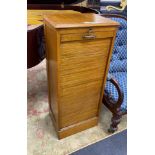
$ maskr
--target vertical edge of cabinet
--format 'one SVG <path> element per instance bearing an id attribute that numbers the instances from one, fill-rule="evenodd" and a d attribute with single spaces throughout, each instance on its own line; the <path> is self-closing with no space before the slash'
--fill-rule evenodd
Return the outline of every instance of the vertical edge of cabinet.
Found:
<path id="1" fill-rule="evenodd" d="M 58 76 L 59 78 L 58 73 L 58 55 L 60 55 L 56 52 L 59 50 L 60 38 L 59 34 L 58 33 L 54 28 L 50 26 L 46 20 L 44 20 L 44 31 L 45 35 L 46 57 L 46 66 L 47 70 L 48 88 L 48 96 L 50 112 L 49 112 L 54 124 L 55 127 L 58 131 L 59 127 L 59 105 L 58 98 L 59 100 L 58 93 Z"/>
<path id="2" fill-rule="evenodd" d="M 102 103 L 102 99 L 104 94 L 104 88 L 106 83 L 108 71 L 110 66 L 110 62 L 112 54 L 113 49 L 116 36 L 116 35 L 118 28 L 117 26 L 113 27 L 116 29 L 113 31 L 113 37 L 111 39 L 111 45 L 110 43 L 109 53 L 105 69 L 105 73 L 103 78 L 103 82 L 102 85 L 100 98 L 99 102 L 98 113 L 98 117 L 100 114 L 101 107 Z"/>

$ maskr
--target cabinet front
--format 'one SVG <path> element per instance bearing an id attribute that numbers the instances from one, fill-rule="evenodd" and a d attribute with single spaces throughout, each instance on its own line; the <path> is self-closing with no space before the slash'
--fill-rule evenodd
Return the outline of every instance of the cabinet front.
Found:
<path id="1" fill-rule="evenodd" d="M 85 39 L 82 34 L 76 34 L 62 35 L 60 38 L 59 61 L 58 59 L 59 65 L 59 72 L 58 76 L 59 82 L 59 102 L 60 128 L 63 128 L 73 124 L 93 118 L 98 116 L 99 104 L 103 82 L 104 77 L 107 63 L 109 56 L 109 52 L 111 45 L 113 32 L 95 32 L 94 37 L 90 38 L 87 34 Z"/>

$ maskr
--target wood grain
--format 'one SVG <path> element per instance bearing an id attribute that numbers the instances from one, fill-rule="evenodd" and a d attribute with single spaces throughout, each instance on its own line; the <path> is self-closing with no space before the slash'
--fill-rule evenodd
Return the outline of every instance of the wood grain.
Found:
<path id="1" fill-rule="evenodd" d="M 73 34 L 61 35 L 61 42 L 69 41 L 73 41 L 84 40 L 83 37 L 83 36 L 87 35 L 84 33 L 82 34 Z M 113 31 L 104 31 L 106 32 L 102 31 L 104 32 L 100 31 L 99 32 L 95 32 L 94 36 L 95 34 L 95 38 L 99 39 L 100 38 L 106 38 L 114 36 L 113 35 Z"/>
<path id="2" fill-rule="evenodd" d="M 57 45 L 58 47 L 57 36 L 58 38 L 56 31 L 51 31 L 49 27 L 46 24 L 44 30 L 45 31 L 46 49 L 46 56 L 47 60 L 46 62 L 48 85 L 48 90 L 49 106 L 51 111 L 52 111 L 54 118 L 55 119 L 57 128 L 59 127 L 58 120 L 58 106 L 57 102 L 58 90 L 58 84 L 57 86 L 58 81 L 57 76 L 58 72 L 57 61 Z"/>
<path id="3" fill-rule="evenodd" d="M 64 23 L 71 22 L 67 17 L 72 17 L 72 14 L 66 15 L 65 14 L 62 16 L 58 16 L 54 15 L 49 18 L 47 17 L 44 19 L 45 23 L 45 30 L 47 54 L 48 88 L 49 86 L 49 102 L 56 126 L 57 133 L 59 138 L 63 138 L 65 137 L 83 130 L 89 127 L 96 125 L 98 120 L 101 101 L 103 94 L 103 90 L 105 83 L 106 77 L 115 37 L 118 24 L 103 18 L 103 20 L 99 17 L 92 14 L 88 14 L 88 18 L 84 15 L 80 15 L 78 20 L 72 21 L 71 23 L 74 28 L 70 28 L 70 24 L 66 27 L 61 25 L 62 29 L 57 27 L 61 23 L 56 20 L 61 20 L 63 16 L 67 20 L 63 19 Z M 96 22 L 94 28 L 94 23 L 89 23 L 89 27 L 85 27 L 85 23 L 78 27 L 77 21 L 88 21 L 88 19 L 92 19 L 95 17 L 94 20 L 102 22 L 98 24 Z M 96 35 L 96 38 L 92 39 L 84 39 L 80 36 L 87 35 L 92 35 Z M 65 34 L 64 28 L 68 28 Z"/>
<path id="4" fill-rule="evenodd" d="M 90 13 L 86 13 L 82 14 L 83 13 L 77 13 L 76 15 L 71 13 L 66 16 L 65 12 L 64 14 L 57 14 L 49 15 L 45 15 L 44 18 L 46 20 L 50 23 L 52 27 L 57 28 L 71 28 L 78 27 L 76 28 L 82 27 L 97 26 L 117 26 L 120 25 L 116 22 L 111 20 L 112 19 L 105 18 L 97 14 Z"/>
<path id="5" fill-rule="evenodd" d="M 89 128 L 93 127 L 97 125 L 98 119 L 99 118 L 95 117 L 90 119 L 89 119 L 81 122 L 74 125 L 72 125 L 68 127 L 66 127 L 58 131 L 58 138 L 61 139 L 71 135 L 79 132 Z"/>
<path id="6" fill-rule="evenodd" d="M 43 26 L 43 19 L 44 15 L 58 14 L 65 13 L 65 14 L 67 13 L 71 14 L 69 13 L 75 14 L 79 13 L 79 12 L 71 10 L 54 10 L 50 9 L 52 10 L 27 10 L 27 24 L 30 25 L 35 25 L 42 24 Z"/>

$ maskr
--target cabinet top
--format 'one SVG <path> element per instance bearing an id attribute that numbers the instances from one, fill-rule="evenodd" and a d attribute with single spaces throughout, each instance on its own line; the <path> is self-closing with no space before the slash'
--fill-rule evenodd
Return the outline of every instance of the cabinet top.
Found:
<path id="1" fill-rule="evenodd" d="M 61 14 L 57 13 L 59 14 L 45 15 L 44 17 L 44 21 L 50 24 L 52 27 L 57 28 L 73 28 L 84 27 L 101 26 L 119 26 L 119 23 L 116 22 L 112 20 L 101 16 L 97 14 L 89 13 L 81 13 L 77 12 L 79 13 Z"/>

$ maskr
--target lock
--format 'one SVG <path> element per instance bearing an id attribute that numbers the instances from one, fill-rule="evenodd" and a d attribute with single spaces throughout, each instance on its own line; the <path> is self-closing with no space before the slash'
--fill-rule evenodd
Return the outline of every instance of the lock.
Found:
<path id="1" fill-rule="evenodd" d="M 83 37 L 83 39 L 89 39 L 87 40 L 91 39 L 95 39 L 96 37 L 97 36 L 93 33 L 93 29 L 91 28 L 89 28 L 87 33 L 81 37 Z"/>

